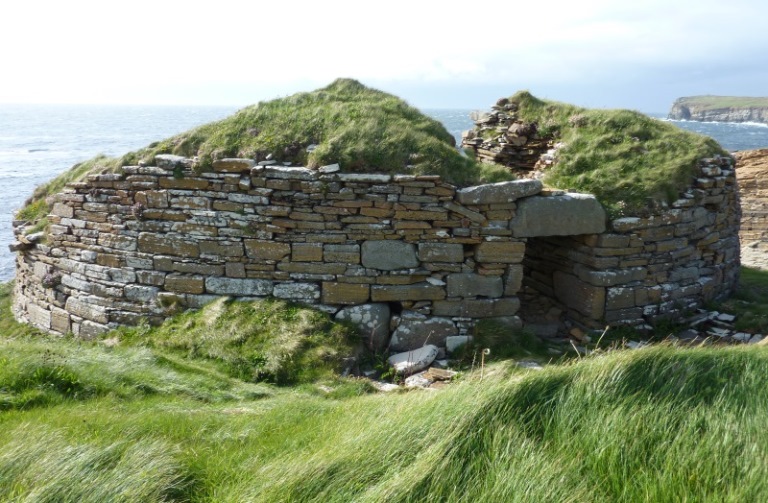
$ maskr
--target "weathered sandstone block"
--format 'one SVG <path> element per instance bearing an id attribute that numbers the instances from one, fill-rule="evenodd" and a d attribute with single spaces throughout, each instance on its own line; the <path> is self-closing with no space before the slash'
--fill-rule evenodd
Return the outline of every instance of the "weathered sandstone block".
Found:
<path id="1" fill-rule="evenodd" d="M 593 195 L 570 193 L 556 196 L 539 196 L 526 198 L 519 201 L 516 215 L 511 222 L 511 229 L 515 237 L 525 237 L 594 234 L 604 233 L 606 226 L 606 214 L 603 208 Z"/>
<path id="2" fill-rule="evenodd" d="M 511 203 L 521 198 L 540 193 L 543 187 L 541 182 L 537 180 L 513 180 L 515 181 L 502 182 L 465 188 L 457 191 L 457 199 L 462 204 L 469 204 L 476 205 L 506 203 Z"/>
<path id="3" fill-rule="evenodd" d="M 322 282 L 322 302 L 325 304 L 340 304 L 344 305 L 357 304 L 362 304 L 369 301 L 370 293 L 370 286 L 366 284 L 336 283 L 335 282 Z"/>
<path id="4" fill-rule="evenodd" d="M 501 276 L 485 276 L 473 273 L 461 273 L 447 275 L 447 293 L 448 297 L 475 297 L 479 296 L 483 297 L 494 298 L 501 297 L 504 289 Z"/>
<path id="5" fill-rule="evenodd" d="M 488 241 L 477 245 L 475 252 L 475 257 L 478 262 L 495 263 L 520 263 L 525 253 L 525 242 Z"/>
<path id="6" fill-rule="evenodd" d="M 254 279 L 224 278 L 210 277 L 205 279 L 205 285 L 207 293 L 221 295 L 246 296 L 267 296 L 272 294 L 273 290 L 273 282 L 268 280 Z"/>
<path id="7" fill-rule="evenodd" d="M 415 245 L 396 240 L 386 240 L 382 241 L 364 241 L 361 248 L 362 258 L 362 264 L 367 268 L 389 271 L 393 270 L 406 269 L 418 267 L 419 263 Z"/>

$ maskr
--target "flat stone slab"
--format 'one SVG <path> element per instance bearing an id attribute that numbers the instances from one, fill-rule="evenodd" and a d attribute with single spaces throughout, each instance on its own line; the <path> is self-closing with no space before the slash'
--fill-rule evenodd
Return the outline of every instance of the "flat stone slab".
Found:
<path id="1" fill-rule="evenodd" d="M 390 343 L 390 348 L 395 351 L 401 351 L 414 350 L 423 346 L 428 343 L 444 347 L 447 337 L 458 335 L 458 329 L 454 323 L 449 318 L 439 317 L 432 317 L 428 318 L 421 316 L 416 316 L 412 317 L 404 315 L 398 326 L 393 333 Z"/>
<path id="2" fill-rule="evenodd" d="M 510 225 L 514 237 L 566 236 L 571 235 L 598 234 L 605 232 L 607 216 L 604 209 L 593 195 L 587 194 L 570 193 L 556 196 L 537 196 L 524 199 L 518 202 L 517 212 Z"/>
<path id="3" fill-rule="evenodd" d="M 212 164 L 214 171 L 228 173 L 239 173 L 250 172 L 250 169 L 255 166 L 255 162 L 253 160 L 244 158 L 225 158 L 214 161 Z"/>
<path id="4" fill-rule="evenodd" d="M 388 363 L 399 373 L 409 375 L 425 369 L 435 360 L 438 354 L 438 348 L 433 345 L 427 345 L 417 349 L 392 355 L 388 359 Z"/>
<path id="5" fill-rule="evenodd" d="M 367 268 L 382 270 L 391 270 L 408 269 L 418 267 L 419 261 L 415 244 L 394 240 L 373 240 L 363 242 L 361 249 L 363 266 Z"/>
<path id="6" fill-rule="evenodd" d="M 528 179 L 524 179 L 497 183 L 481 185 L 462 189 L 457 192 L 457 199 L 462 204 L 470 204 L 474 205 L 511 203 L 518 199 L 538 194 L 543 188 L 542 182 L 538 180 Z"/>

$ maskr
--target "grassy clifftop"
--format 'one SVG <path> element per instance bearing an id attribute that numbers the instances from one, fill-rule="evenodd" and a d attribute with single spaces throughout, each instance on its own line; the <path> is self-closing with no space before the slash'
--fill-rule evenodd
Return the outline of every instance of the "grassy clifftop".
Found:
<path id="1" fill-rule="evenodd" d="M 709 110 L 735 108 L 768 108 L 768 97 L 744 97 L 704 95 L 702 96 L 683 97 L 675 100 L 675 106 L 686 106 L 690 108 L 695 108 L 699 110 Z"/>

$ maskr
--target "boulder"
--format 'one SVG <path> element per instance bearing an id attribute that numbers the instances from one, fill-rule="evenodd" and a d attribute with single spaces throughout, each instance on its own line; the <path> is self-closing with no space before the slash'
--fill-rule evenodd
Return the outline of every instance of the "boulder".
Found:
<path id="1" fill-rule="evenodd" d="M 409 375 L 425 369 L 434 361 L 438 354 L 438 348 L 433 345 L 427 345 L 415 350 L 394 354 L 388 358 L 388 363 L 399 373 Z"/>
<path id="2" fill-rule="evenodd" d="M 347 307 L 342 309 L 335 315 L 335 319 L 339 321 L 347 321 L 357 326 L 366 345 L 371 350 L 377 352 L 385 349 L 389 341 L 389 324 L 391 315 L 389 305 L 384 303 L 373 303 Z"/>

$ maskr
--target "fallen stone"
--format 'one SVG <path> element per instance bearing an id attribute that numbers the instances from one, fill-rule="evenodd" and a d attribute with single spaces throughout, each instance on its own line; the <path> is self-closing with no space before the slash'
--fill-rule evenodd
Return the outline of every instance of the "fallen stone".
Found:
<path id="1" fill-rule="evenodd" d="M 685 340 L 687 341 L 697 339 L 700 335 L 698 331 L 691 329 L 687 329 L 677 334 L 678 339 Z"/>
<path id="2" fill-rule="evenodd" d="M 440 369 L 442 368 L 436 368 L 433 366 L 428 369 L 423 375 L 428 379 L 432 381 L 448 381 L 452 379 L 459 373 L 451 370 Z"/>
<path id="3" fill-rule="evenodd" d="M 471 336 L 465 336 L 448 336 L 445 341 L 446 349 L 450 354 L 456 351 L 456 350 L 470 342 L 471 342 L 472 338 Z"/>
<path id="4" fill-rule="evenodd" d="M 415 350 L 399 353 L 393 355 L 388 358 L 388 363 L 399 373 L 409 375 L 425 369 L 436 359 L 438 352 L 438 348 L 433 345 L 427 345 Z"/>
<path id="5" fill-rule="evenodd" d="M 390 343 L 391 350 L 400 351 L 414 350 L 428 343 L 438 346 L 442 346 L 446 344 L 447 337 L 458 335 L 458 329 L 451 319 L 447 318 L 436 317 L 428 318 L 422 315 L 415 313 L 410 313 L 402 317 L 398 326 L 393 333 Z"/>
<path id="6" fill-rule="evenodd" d="M 716 316 L 717 320 L 722 322 L 731 323 L 735 321 L 736 317 L 736 316 L 729 314 L 725 313 L 721 313 Z"/>
<path id="7" fill-rule="evenodd" d="M 532 361 L 528 361 L 522 360 L 524 361 L 518 361 L 517 360 L 516 365 L 523 368 L 534 370 L 543 370 L 543 366 L 538 363 L 539 362 Z"/>
<path id="8" fill-rule="evenodd" d="M 733 339 L 740 342 L 745 342 L 743 343 L 749 342 L 752 337 L 752 335 L 747 333 L 739 332 L 738 333 L 734 333 L 732 336 Z"/>
<path id="9" fill-rule="evenodd" d="M 754 334 L 749 340 L 748 343 L 751 344 L 757 344 L 762 342 L 764 338 L 763 335 L 758 334 Z"/>
<path id="10" fill-rule="evenodd" d="M 731 335 L 731 331 L 727 329 L 723 328 L 716 327 L 712 327 L 708 329 L 707 330 L 707 334 L 718 337 L 727 337 Z"/>
<path id="11" fill-rule="evenodd" d="M 371 383 L 378 391 L 385 392 L 390 392 L 395 391 L 400 389 L 400 386 L 395 384 L 372 380 Z"/>
<path id="12" fill-rule="evenodd" d="M 410 376 L 406 378 L 404 383 L 407 388 L 428 388 L 433 382 L 433 381 L 425 377 L 424 373 L 421 373 Z"/>

